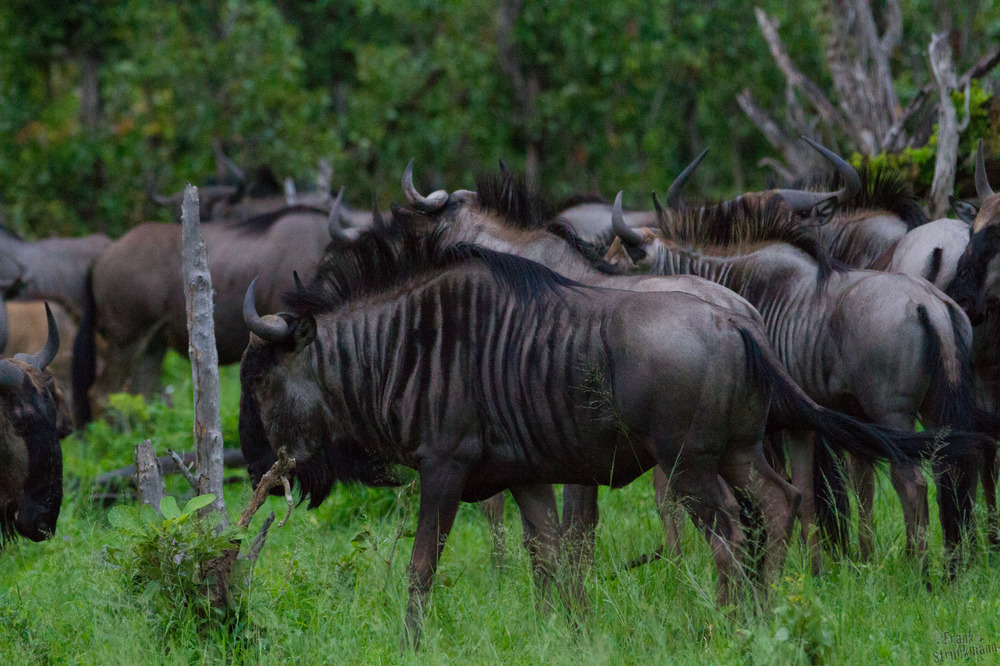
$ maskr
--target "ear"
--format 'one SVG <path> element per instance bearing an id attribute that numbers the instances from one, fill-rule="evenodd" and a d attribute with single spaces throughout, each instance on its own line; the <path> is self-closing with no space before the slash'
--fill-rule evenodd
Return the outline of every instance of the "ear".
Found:
<path id="1" fill-rule="evenodd" d="M 949 196 L 949 201 L 958 218 L 970 225 L 973 225 L 978 214 L 978 208 L 972 204 L 964 200 L 960 200 L 953 196 Z"/>
<path id="2" fill-rule="evenodd" d="M 298 352 L 311 344 L 315 340 L 317 333 L 315 318 L 309 314 L 304 314 L 298 321 L 293 331 L 293 335 L 295 346 L 295 352 Z"/>
<path id="3" fill-rule="evenodd" d="M 837 196 L 833 195 L 815 205 L 813 209 L 813 215 L 817 225 L 825 225 L 830 221 L 836 212 L 838 201 Z"/>

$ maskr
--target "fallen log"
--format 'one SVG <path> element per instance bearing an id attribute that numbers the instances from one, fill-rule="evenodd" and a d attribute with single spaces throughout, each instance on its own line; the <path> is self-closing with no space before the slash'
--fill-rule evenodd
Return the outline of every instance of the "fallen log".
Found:
<path id="1" fill-rule="evenodd" d="M 94 484 L 99 487 L 126 479 L 133 483 L 136 472 L 136 465 L 130 465 L 125 467 L 108 472 L 95 479 Z M 234 468 L 245 467 L 245 463 L 241 449 L 223 449 L 223 465 L 227 468 Z M 162 475 L 182 473 L 176 461 L 169 455 L 162 455 L 156 459 Z M 191 465 L 195 460 L 195 452 L 185 452 L 181 457 L 185 465 Z"/>

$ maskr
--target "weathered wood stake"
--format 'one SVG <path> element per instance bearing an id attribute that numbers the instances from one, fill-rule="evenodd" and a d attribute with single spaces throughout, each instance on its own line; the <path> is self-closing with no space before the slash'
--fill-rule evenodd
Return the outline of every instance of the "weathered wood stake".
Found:
<path id="1" fill-rule="evenodd" d="M 147 439 L 135 446 L 135 453 L 136 467 L 135 476 L 137 491 L 137 496 L 140 504 L 149 504 L 159 513 L 160 504 L 165 494 L 165 487 L 155 453 L 150 440 Z"/>
<path id="2" fill-rule="evenodd" d="M 221 427 L 218 367 L 218 357 L 214 333 L 213 290 L 206 249 L 200 226 L 198 190 L 189 183 L 185 189 L 182 207 L 182 251 L 189 340 L 189 355 L 192 367 L 194 406 L 194 435 L 196 455 L 196 476 L 199 485 L 198 494 L 215 494 L 214 502 L 199 513 L 203 517 L 214 510 L 221 515 L 223 525 L 228 525 L 223 492 L 223 443 Z"/>

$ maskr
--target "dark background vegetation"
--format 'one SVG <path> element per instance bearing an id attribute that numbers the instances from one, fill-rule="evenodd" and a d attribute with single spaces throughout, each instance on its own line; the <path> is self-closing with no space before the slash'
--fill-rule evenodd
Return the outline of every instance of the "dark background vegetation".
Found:
<path id="1" fill-rule="evenodd" d="M 555 198 L 582 191 L 610 195 L 623 188 L 634 205 L 647 206 L 649 189 L 663 189 L 701 147 L 714 147 L 694 186 L 703 195 L 722 196 L 766 184 L 772 175 L 756 163 L 774 153 L 736 104 L 734 95 L 749 84 L 763 107 L 782 109 L 786 82 L 773 63 L 754 20 L 752 3 L 691 0 L 526 1 L 505 31 L 504 8 L 521 3 L 360 0 L 356 2 L 92 0 L 63 3 L 11 0 L 0 4 L 0 208 L 9 227 L 31 236 L 102 231 L 117 235 L 143 219 L 169 219 L 174 212 L 152 207 L 145 192 L 151 182 L 161 191 L 176 191 L 187 181 L 202 183 L 215 172 L 212 144 L 217 140 L 244 170 L 263 165 L 309 189 L 320 157 L 334 165 L 334 187 L 344 184 L 354 206 L 401 199 L 397 182 L 408 159 L 416 158 L 418 187 L 470 188 L 474 171 L 495 166 L 498 157 L 532 173 Z M 1000 38 L 1000 3 L 989 0 L 904 0 L 904 36 L 892 59 L 897 88 L 903 105 L 928 81 L 927 46 L 932 32 L 951 28 L 959 73 Z M 825 89 L 831 84 L 823 63 L 824 2 L 761 0 L 760 5 L 781 22 L 781 36 L 801 70 Z"/>

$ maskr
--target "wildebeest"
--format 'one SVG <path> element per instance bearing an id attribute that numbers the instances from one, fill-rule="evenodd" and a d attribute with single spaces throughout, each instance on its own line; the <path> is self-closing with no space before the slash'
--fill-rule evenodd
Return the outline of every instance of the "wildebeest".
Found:
<path id="1" fill-rule="evenodd" d="M 679 292 L 634 293 L 585 287 L 530 261 L 468 244 L 447 245 L 439 233 L 392 242 L 383 234 L 365 235 L 351 251 L 328 254 L 309 287 L 289 294 L 286 314 L 257 316 L 253 284 L 247 293 L 243 313 L 253 334 L 241 365 L 240 436 L 254 483 L 261 472 L 251 464 L 262 450 L 284 448 L 297 460 L 295 475 L 311 507 L 320 504 L 336 481 L 390 482 L 390 465 L 402 464 L 420 471 L 422 494 L 410 570 L 411 597 L 405 626 L 414 639 L 440 553 L 460 501 L 478 501 L 509 487 L 522 510 L 537 572 L 551 574 L 557 530 L 554 498 L 546 483 L 622 486 L 657 463 L 674 471 L 673 488 L 711 544 L 719 572 L 719 603 L 731 600 L 742 539 L 733 488 L 748 493 L 760 504 L 768 526 L 767 571 L 779 569 L 798 493 L 766 465 L 760 443 L 771 402 L 799 402 L 799 393 L 762 351 L 744 317 Z"/>
<path id="2" fill-rule="evenodd" d="M 88 270 L 96 259 L 111 242 L 107 235 L 97 234 L 75 238 L 50 238 L 28 241 L 6 229 L 0 228 L 0 290 L 5 292 L 17 282 L 17 297 L 24 300 L 52 300 L 65 308 L 76 321 L 81 317 L 86 303 L 86 278 Z"/>
<path id="3" fill-rule="evenodd" d="M 95 330 L 105 337 L 107 348 L 104 371 L 96 384 L 97 397 L 125 389 L 146 395 L 158 389 L 162 359 L 168 348 L 187 353 L 187 331 L 181 255 L 181 228 L 180 224 L 144 223 L 134 228 L 110 245 L 95 262 L 88 283 L 88 308 L 74 346 L 74 398 L 78 424 L 90 420 L 88 393 L 95 380 L 93 336 Z M 224 364 L 237 362 L 247 344 L 248 332 L 242 320 L 241 305 L 245 284 L 258 274 L 263 307 L 278 307 L 281 292 L 292 287 L 293 270 L 310 277 L 334 230 L 340 231 L 336 219 L 323 210 L 295 206 L 240 222 L 218 222 L 202 227 L 215 291 L 214 317 L 219 361 Z"/>
<path id="4" fill-rule="evenodd" d="M 502 173 L 497 177 L 488 175 L 477 178 L 476 192 L 436 193 L 422 199 L 404 174 L 404 192 L 409 202 L 418 204 L 423 215 L 414 217 L 416 224 L 431 225 L 443 224 L 442 231 L 451 242 L 470 242 L 535 260 L 564 275 L 588 285 L 640 291 L 677 291 L 684 292 L 740 315 L 753 323 L 752 328 L 766 354 L 772 355 L 763 319 L 753 306 L 733 291 L 700 277 L 686 276 L 659 277 L 644 275 L 626 275 L 605 261 L 563 225 L 550 223 L 541 196 L 509 173 Z M 774 429 L 785 427 L 816 429 L 827 432 L 837 450 L 872 439 L 872 433 L 860 424 L 839 414 L 825 411 L 823 419 L 813 402 L 803 399 L 796 403 L 775 403 L 769 426 Z M 581 531 L 589 542 L 597 518 L 596 489 L 567 488 L 564 494 L 564 522 L 567 532 Z M 654 474 L 658 505 L 668 538 L 668 546 L 676 552 L 679 547 L 671 511 L 663 505 L 667 490 L 667 475 L 659 468 Z M 668 200 L 677 192 L 672 186 Z"/>
<path id="5" fill-rule="evenodd" d="M 698 274 L 732 288 L 758 307 L 764 317 L 773 347 L 796 382 L 818 403 L 897 430 L 911 430 L 919 412 L 925 425 L 974 430 L 969 353 L 971 326 L 961 308 L 928 283 L 904 275 L 843 269 L 831 263 L 814 237 L 790 223 L 786 203 L 774 195 L 764 206 L 750 199 L 660 216 L 660 229 L 635 232 L 616 224 L 622 233 L 607 256 L 610 261 L 631 265 L 637 262 L 658 274 Z M 959 456 L 946 475 L 938 462 L 940 516 L 950 553 L 973 522 L 971 510 L 976 487 L 971 456 Z M 892 466 L 892 480 L 903 505 L 908 551 L 922 556 L 926 547 L 926 482 L 914 464 Z M 863 465 L 857 470 L 861 511 L 861 555 L 871 554 L 871 496 L 874 490 L 870 469 Z M 803 493 L 803 530 L 807 530 L 813 508 L 813 472 L 811 458 L 792 463 L 792 481 Z M 809 452 L 811 443 L 803 442 L 796 450 Z M 800 431 L 792 439 L 806 436 Z"/>
<path id="6" fill-rule="evenodd" d="M 0 467 L 0 535 L 5 541 L 19 534 L 35 542 L 49 538 L 54 534 L 62 500 L 62 459 L 57 422 L 57 405 L 51 391 L 52 379 L 45 369 L 55 356 L 59 346 L 59 330 L 49 311 L 47 340 L 41 350 L 33 354 L 18 354 L 12 359 L 0 359 L 0 457 L 4 462 Z M 0 302 L 0 342 L 7 342 L 6 310 Z"/>

